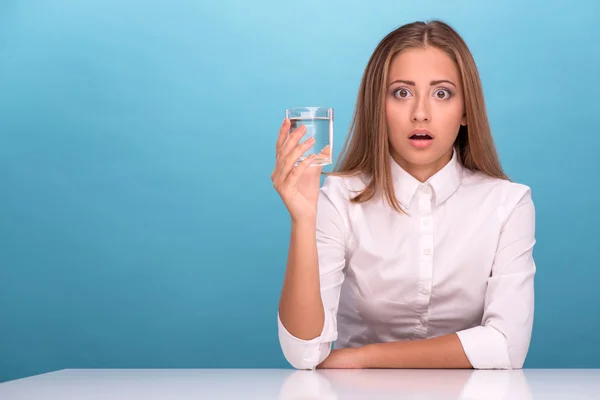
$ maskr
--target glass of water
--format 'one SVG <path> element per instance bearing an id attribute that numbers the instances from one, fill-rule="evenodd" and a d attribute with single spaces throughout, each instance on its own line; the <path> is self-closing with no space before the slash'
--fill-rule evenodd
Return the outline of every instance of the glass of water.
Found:
<path id="1" fill-rule="evenodd" d="M 313 146 L 302 155 L 298 161 L 299 163 L 315 152 L 315 157 L 311 165 L 316 166 L 328 165 L 332 163 L 333 145 L 333 131 L 334 113 L 332 108 L 318 107 L 298 107 L 286 109 L 286 118 L 290 119 L 291 125 L 289 134 L 302 125 L 306 126 L 306 132 L 299 142 L 299 144 L 313 137 L 315 138 L 315 142 Z"/>

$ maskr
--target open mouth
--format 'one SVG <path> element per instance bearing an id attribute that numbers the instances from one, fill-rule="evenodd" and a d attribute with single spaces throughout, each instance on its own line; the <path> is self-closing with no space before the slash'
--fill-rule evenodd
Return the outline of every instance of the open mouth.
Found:
<path id="1" fill-rule="evenodd" d="M 426 134 L 415 134 L 410 137 L 411 140 L 431 140 L 433 139 L 430 135 Z"/>

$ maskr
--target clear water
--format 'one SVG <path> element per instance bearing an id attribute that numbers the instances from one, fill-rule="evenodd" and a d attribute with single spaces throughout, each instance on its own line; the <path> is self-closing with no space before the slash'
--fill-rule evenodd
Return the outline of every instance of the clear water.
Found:
<path id="1" fill-rule="evenodd" d="M 290 133 L 294 131 L 294 130 L 301 125 L 306 125 L 306 132 L 299 142 L 300 144 L 314 136 L 315 142 L 311 149 L 307 150 L 300 158 L 297 162 L 300 162 L 315 152 L 317 154 L 311 165 L 327 165 L 332 163 L 333 145 L 333 124 L 328 117 L 315 117 L 311 118 L 290 118 L 291 126 Z"/>

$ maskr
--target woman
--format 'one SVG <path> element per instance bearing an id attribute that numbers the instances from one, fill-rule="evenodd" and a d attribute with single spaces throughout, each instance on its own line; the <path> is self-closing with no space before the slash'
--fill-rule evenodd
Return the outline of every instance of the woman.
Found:
<path id="1" fill-rule="evenodd" d="M 535 265 L 532 254 L 535 238 L 535 213 L 529 187 L 509 181 L 501 168 L 490 131 L 478 72 L 471 54 L 461 37 L 446 23 L 435 21 L 406 24 L 387 35 L 378 45 L 368 63 L 360 87 L 353 124 L 338 165 L 319 188 L 321 167 L 309 167 L 310 158 L 294 166 L 312 142 L 298 143 L 305 130 L 301 127 L 288 136 L 290 121 L 283 121 L 277 142 L 277 162 L 271 178 L 292 219 L 289 254 L 278 312 L 279 339 L 284 356 L 297 369 L 332 368 L 452 368 L 505 369 L 522 368 L 529 346 L 533 322 Z"/>

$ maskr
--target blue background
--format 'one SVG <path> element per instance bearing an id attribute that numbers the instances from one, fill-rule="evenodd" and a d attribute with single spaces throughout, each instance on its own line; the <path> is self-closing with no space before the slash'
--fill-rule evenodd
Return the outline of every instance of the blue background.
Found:
<path id="1" fill-rule="evenodd" d="M 512 179 L 531 186 L 537 209 L 537 275 L 535 328 L 526 367 L 600 367 L 600 323 L 598 230 L 600 125 L 598 75 L 600 68 L 600 4 L 596 1 L 454 1 L 361 1 L 348 5 L 346 1 L 149 1 L 115 0 L 60 1 L 2 0 L 0 10 L 0 381 L 63 368 L 288 367 L 278 345 L 275 315 L 286 261 L 289 227 L 288 215 L 270 181 L 277 132 L 287 106 L 320 105 L 336 108 L 336 157 L 347 133 L 362 72 L 379 39 L 399 25 L 416 20 L 440 18 L 452 24 L 467 41 L 480 68 L 491 124 L 503 165 Z"/>

